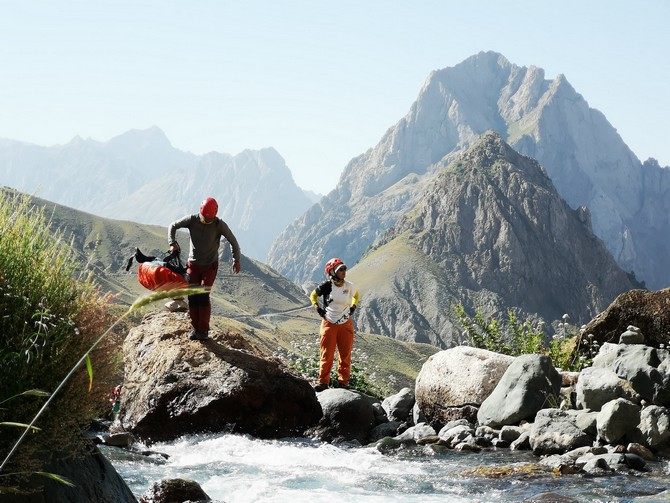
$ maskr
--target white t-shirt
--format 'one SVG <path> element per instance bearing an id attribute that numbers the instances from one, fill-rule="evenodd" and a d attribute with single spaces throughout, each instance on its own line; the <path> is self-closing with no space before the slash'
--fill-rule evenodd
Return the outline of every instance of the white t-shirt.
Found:
<path id="1" fill-rule="evenodd" d="M 330 295 L 331 302 L 326 307 L 326 318 L 330 323 L 339 324 L 346 322 L 349 318 L 350 314 L 350 308 L 353 302 L 353 298 L 356 291 L 353 284 L 345 279 L 343 285 L 339 287 L 333 283 Z"/>

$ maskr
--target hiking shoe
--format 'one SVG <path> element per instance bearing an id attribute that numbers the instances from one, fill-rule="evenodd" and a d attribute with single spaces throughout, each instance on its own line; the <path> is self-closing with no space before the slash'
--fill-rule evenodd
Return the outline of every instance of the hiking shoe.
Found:
<path id="1" fill-rule="evenodd" d="M 320 392 L 325 390 L 328 388 L 328 384 L 322 383 L 317 384 L 319 385 L 314 386 L 314 390 L 317 392 Z"/>
<path id="2" fill-rule="evenodd" d="M 338 388 L 347 389 L 347 390 L 349 389 L 349 385 L 342 382 L 338 382 Z"/>
<path id="3" fill-rule="evenodd" d="M 192 340 L 204 340 L 208 339 L 208 331 L 200 330 L 192 330 L 189 334 L 189 339 Z"/>

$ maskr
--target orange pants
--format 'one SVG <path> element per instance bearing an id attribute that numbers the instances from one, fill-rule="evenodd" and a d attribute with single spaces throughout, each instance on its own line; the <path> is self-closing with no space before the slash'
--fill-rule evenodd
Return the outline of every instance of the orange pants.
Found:
<path id="1" fill-rule="evenodd" d="M 348 385 L 350 376 L 351 364 L 351 359 L 354 337 L 354 328 L 352 319 L 350 318 L 345 323 L 339 324 L 333 324 L 323 318 L 320 329 L 320 360 L 319 383 L 324 384 L 329 384 L 331 371 L 334 359 L 335 348 L 338 352 L 338 382 L 344 385 Z"/>

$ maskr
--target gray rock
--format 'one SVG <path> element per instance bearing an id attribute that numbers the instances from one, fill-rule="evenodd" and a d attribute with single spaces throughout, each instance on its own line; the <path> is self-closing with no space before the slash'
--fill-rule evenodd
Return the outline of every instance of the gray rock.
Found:
<path id="1" fill-rule="evenodd" d="M 630 401 L 619 398 L 611 401 L 604 405 L 597 416 L 596 423 L 599 438 L 600 438 L 611 444 L 614 444 L 624 437 L 627 433 L 634 430 L 640 424 L 640 407 Z"/>
<path id="2" fill-rule="evenodd" d="M 57 474 L 69 480 L 75 484 L 74 488 L 38 474 L 27 474 L 26 479 L 18 489 L 24 491 L 20 493 L 1 492 L 0 499 L 3 503 L 50 503 L 54 502 L 81 503 L 137 503 L 137 500 L 125 481 L 118 473 L 109 461 L 100 451 L 97 446 L 92 445 L 83 452 L 56 452 L 50 451 L 42 454 L 47 458 L 41 468 L 44 472 Z"/>
<path id="3" fill-rule="evenodd" d="M 614 371 L 609 368 L 597 367 L 588 367 L 581 371 L 578 381 L 575 388 L 576 398 L 576 404 L 578 408 L 587 409 L 594 411 L 599 411 L 604 404 L 616 398 L 624 398 L 631 401 L 635 401 L 639 402 L 639 397 L 628 381 L 619 377 Z"/>
<path id="4" fill-rule="evenodd" d="M 477 418 L 479 424 L 497 427 L 504 425 L 514 425 L 525 419 L 532 419 L 540 409 L 551 407 L 558 399 L 561 387 L 561 377 L 551 363 L 551 359 L 547 355 L 528 354 L 517 357 L 508 368 L 493 392 L 480 406 Z"/>
<path id="5" fill-rule="evenodd" d="M 670 440 L 670 411 L 665 407 L 651 405 L 642 409 L 640 413 L 640 419 L 638 427 L 641 435 L 641 440 L 646 445 L 654 449 L 658 449 L 667 445 Z"/>
<path id="6" fill-rule="evenodd" d="M 414 392 L 409 388 L 403 388 L 396 394 L 386 398 L 382 402 L 382 406 L 390 421 L 406 421 L 410 418 L 412 418 L 412 412 L 415 402 Z"/>
<path id="7" fill-rule="evenodd" d="M 368 397 L 359 392 L 337 388 L 331 388 L 317 394 L 324 415 L 316 426 L 307 430 L 305 435 L 328 442 L 335 442 L 356 440 L 362 444 L 366 444 L 375 425 L 375 416 L 371 402 Z"/>
<path id="8" fill-rule="evenodd" d="M 462 442 L 467 442 L 470 438 L 473 443 L 475 430 L 472 427 L 464 425 L 457 425 L 447 428 L 446 426 L 439 431 L 438 435 L 439 439 L 446 445 L 453 447 Z"/>
<path id="9" fill-rule="evenodd" d="M 593 367 L 611 368 L 619 377 L 628 381 L 636 392 L 644 399 L 655 405 L 665 405 L 670 404 L 670 354 L 667 350 L 663 350 L 641 345 L 621 345 L 605 344 L 593 361 Z"/>
<path id="10" fill-rule="evenodd" d="M 422 422 L 426 422 L 425 414 L 423 413 L 417 403 L 415 402 L 413 407 L 412 410 L 412 417 L 413 421 L 412 424 L 418 424 Z"/>
<path id="11" fill-rule="evenodd" d="M 597 436 L 597 417 L 598 413 L 593 411 L 586 410 L 584 411 L 579 411 L 575 416 L 575 423 L 577 427 L 586 433 L 595 437 Z"/>
<path id="12" fill-rule="evenodd" d="M 500 434 L 500 430 L 493 428 L 489 426 L 479 426 L 476 428 L 475 435 L 478 437 L 483 437 L 491 439 L 495 438 L 499 438 Z M 449 427 L 449 424 L 444 426 L 445 428 Z"/>
<path id="13" fill-rule="evenodd" d="M 370 433 L 369 443 L 373 443 L 385 437 L 396 437 L 401 423 L 396 421 L 392 421 L 379 424 L 372 429 Z"/>
<path id="14" fill-rule="evenodd" d="M 167 479 L 154 483 L 140 498 L 139 503 L 165 503 L 188 502 L 199 503 L 212 501 L 197 482 L 189 479 Z"/>
<path id="15" fill-rule="evenodd" d="M 401 434 L 396 436 L 395 438 L 400 441 L 405 441 L 412 440 L 418 442 L 422 439 L 436 436 L 436 432 L 431 426 L 426 424 L 421 423 L 411 427 Z"/>
<path id="16" fill-rule="evenodd" d="M 375 423 L 378 425 L 389 422 L 389 419 L 386 412 L 382 406 L 381 402 L 377 401 L 373 401 L 372 406 L 375 417 Z"/>
<path id="17" fill-rule="evenodd" d="M 134 442 L 134 438 L 132 434 L 128 432 L 118 432 L 114 433 L 104 434 L 98 437 L 101 443 L 105 445 L 113 446 L 118 447 L 128 447 Z"/>
<path id="18" fill-rule="evenodd" d="M 516 441 L 520 437 L 524 431 L 521 427 L 507 425 L 502 427 L 500 431 L 499 438 L 502 440 L 512 443 Z"/>
<path id="19" fill-rule="evenodd" d="M 531 449 L 530 440 L 530 435 L 528 431 L 524 431 L 518 438 L 510 443 L 510 450 L 526 450 Z"/>
<path id="20" fill-rule="evenodd" d="M 645 340 L 644 335 L 638 331 L 634 331 L 628 330 L 621 334 L 619 340 L 619 344 L 644 344 Z"/>
<path id="21" fill-rule="evenodd" d="M 531 428 L 530 433 L 530 445 L 533 452 L 539 455 L 544 454 L 551 454 L 562 453 L 579 447 L 592 445 L 594 438 L 577 427 L 575 415 L 558 409 L 544 409 L 539 411 Z"/>
<path id="22" fill-rule="evenodd" d="M 243 340 L 234 340 L 233 336 L 210 332 L 210 339 L 203 341 L 189 341 L 187 336 L 191 328 L 188 318 L 177 313 L 157 312 L 145 316 L 141 324 L 131 330 L 124 342 L 124 362 L 125 371 L 120 418 L 125 429 L 141 439 L 153 441 L 170 440 L 189 433 L 230 431 L 250 434 L 262 438 L 277 438 L 301 434 L 308 428 L 316 424 L 322 416 L 321 407 L 312 388 L 308 382 L 293 375 L 274 360 L 261 353 L 256 354 L 251 346 L 243 350 L 230 346 L 243 344 Z"/>
<path id="23" fill-rule="evenodd" d="M 574 464 L 583 471 L 592 476 L 602 476 L 611 474 L 614 470 L 603 456 L 603 455 L 596 456 L 588 455 Z M 623 455 L 619 455 L 623 466 Z"/>

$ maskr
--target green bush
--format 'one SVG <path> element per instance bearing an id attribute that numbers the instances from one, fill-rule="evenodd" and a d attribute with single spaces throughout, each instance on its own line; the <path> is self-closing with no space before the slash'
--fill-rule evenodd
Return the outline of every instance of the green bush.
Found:
<path id="1" fill-rule="evenodd" d="M 463 328 L 464 342 L 475 347 L 513 356 L 524 354 L 546 354 L 551 358 L 553 366 L 564 370 L 578 371 L 590 364 L 590 360 L 575 357 L 575 346 L 578 336 L 575 329 L 567 323 L 568 316 L 564 314 L 563 321 L 558 324 L 560 331 L 547 343 L 547 338 L 542 329 L 542 323 L 533 323 L 529 318 L 521 323 L 515 310 L 507 309 L 507 318 L 505 322 L 500 322 L 491 316 L 486 316 L 478 308 L 472 317 L 466 313 L 464 305 L 453 305 L 453 313 L 458 324 Z"/>

